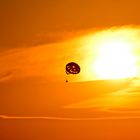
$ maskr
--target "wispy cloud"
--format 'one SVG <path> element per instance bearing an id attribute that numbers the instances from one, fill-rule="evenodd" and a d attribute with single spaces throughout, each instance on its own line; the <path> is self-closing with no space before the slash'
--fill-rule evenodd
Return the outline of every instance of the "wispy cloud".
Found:
<path id="1" fill-rule="evenodd" d="M 92 121 L 97 120 L 120 120 L 135 119 L 140 119 L 140 116 L 127 116 L 113 117 L 102 117 L 88 118 L 70 118 L 56 117 L 52 117 L 38 116 L 40 117 L 36 116 L 25 116 L 27 117 L 19 116 L 10 116 L 0 115 L 1 120 L 2 119 L 9 120 L 31 120 L 29 119 L 33 120 L 31 119 L 40 120 L 56 120 L 71 121 L 83 121 L 94 120 Z"/>

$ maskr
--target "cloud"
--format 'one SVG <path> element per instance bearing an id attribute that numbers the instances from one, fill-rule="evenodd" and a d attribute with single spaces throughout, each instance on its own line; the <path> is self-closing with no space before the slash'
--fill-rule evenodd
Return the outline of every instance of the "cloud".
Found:
<path id="1" fill-rule="evenodd" d="M 86 121 L 91 120 L 95 121 L 94 120 L 98 121 L 103 120 L 121 120 L 140 119 L 140 116 L 125 116 L 111 117 L 102 117 L 88 118 L 70 118 L 56 117 L 52 117 L 38 116 L 40 117 L 36 116 L 25 116 L 27 117 L 19 116 L 12 116 L 0 115 L 0 118 L 6 120 L 33 120 L 31 119 L 40 120 L 56 120 L 71 121 Z"/>
<path id="2" fill-rule="evenodd" d="M 29 45 L 33 47 L 23 48 L 17 48 L 6 51 L 0 54 L 1 58 L 0 59 L 0 66 L 1 68 L 0 73 L 5 74 L 3 73 L 11 72 L 12 74 L 12 78 L 26 77 L 31 76 L 42 76 L 52 80 L 53 81 L 57 80 L 56 81 L 60 79 L 60 81 L 65 78 L 65 66 L 68 62 L 72 61 L 76 61 L 77 62 L 81 65 L 82 69 L 82 75 L 87 75 L 83 78 L 88 77 L 89 69 L 87 68 L 87 64 L 90 65 L 89 62 L 90 61 L 94 64 L 96 48 L 99 46 L 97 44 L 101 42 L 102 40 L 103 39 L 112 37 L 117 38 L 115 37 L 126 38 L 132 42 L 137 53 L 137 56 L 139 56 L 140 48 L 140 27 L 138 26 L 132 25 L 129 25 L 125 26 L 115 26 L 111 28 L 101 29 L 97 28 L 88 30 L 82 30 L 75 32 L 76 31 L 66 32 L 53 32 L 46 34 L 39 33 L 34 40 L 38 40 L 36 39 L 42 40 L 42 43 L 37 43 L 37 45 L 32 44 Z M 49 45 L 46 41 L 50 42 Z M 39 44 L 43 44 L 44 45 L 39 45 Z M 139 60 L 138 63 L 140 62 Z"/>

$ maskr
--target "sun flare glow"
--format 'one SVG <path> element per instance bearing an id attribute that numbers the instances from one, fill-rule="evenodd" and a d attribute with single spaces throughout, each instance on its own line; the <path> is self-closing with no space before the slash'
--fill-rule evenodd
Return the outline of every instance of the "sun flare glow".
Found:
<path id="1" fill-rule="evenodd" d="M 94 65 L 95 71 L 98 77 L 104 79 L 114 79 L 130 77 L 134 77 L 136 74 L 135 58 L 133 53 L 131 44 L 128 41 L 124 40 L 119 40 L 110 39 L 112 40 L 107 40 L 101 44 L 101 45 L 99 48 L 99 55 Z"/>
<path id="2" fill-rule="evenodd" d="M 86 38 L 88 41 L 86 45 L 86 47 L 88 51 L 87 55 L 84 57 L 87 57 L 85 63 L 88 67 L 87 73 L 85 78 L 92 79 L 92 77 L 96 77 L 96 79 L 114 79 L 131 78 L 137 76 L 137 70 L 138 72 L 136 61 L 137 58 L 135 52 L 136 45 L 135 42 L 136 42 L 134 36 L 135 32 L 134 31 L 125 29 L 126 30 L 121 29 L 123 30 L 112 30 L 101 32 L 95 35 L 94 36 L 90 35 Z M 88 73 L 90 73 L 89 75 L 88 77 Z"/>

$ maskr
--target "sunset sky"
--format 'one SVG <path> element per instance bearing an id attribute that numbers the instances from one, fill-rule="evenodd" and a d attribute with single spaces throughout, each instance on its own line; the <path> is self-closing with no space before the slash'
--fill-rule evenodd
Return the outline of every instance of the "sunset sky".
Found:
<path id="1" fill-rule="evenodd" d="M 35 45 L 53 42 L 60 40 L 63 32 L 72 32 L 94 28 L 104 27 L 119 26 L 132 24 L 139 25 L 140 23 L 139 4 L 140 4 L 138 0 L 129 0 L 131 1 L 123 0 L 124 1 L 118 0 L 114 1 L 110 0 L 85 0 L 87 1 L 81 0 L 53 0 L 49 1 L 43 0 L 19 0 L 21 1 L 15 0 L 0 0 L 0 21 L 1 19 L 0 26 L 0 48 L 14 47 Z M 57 36 L 56 34 L 57 31 Z"/>
<path id="2" fill-rule="evenodd" d="M 140 1 L 136 0 L 131 1 L 123 0 L 84 0 L 20 0 L 1 0 L 0 3 L 0 140 L 88 140 L 92 139 L 97 140 L 139 140 L 140 136 L 139 132 L 140 128 L 140 85 L 139 87 L 140 79 L 140 13 Z M 65 65 L 70 62 L 75 62 L 79 64 L 81 69 L 80 73 L 76 75 L 67 75 L 65 71 Z M 68 83 L 64 82 L 68 79 Z"/>

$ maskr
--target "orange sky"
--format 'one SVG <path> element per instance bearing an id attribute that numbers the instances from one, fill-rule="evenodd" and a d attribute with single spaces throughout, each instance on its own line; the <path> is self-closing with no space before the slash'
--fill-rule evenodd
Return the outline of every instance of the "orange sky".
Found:
<path id="1" fill-rule="evenodd" d="M 87 35 L 60 43 L 49 44 L 43 45 L 39 45 L 35 47 L 28 48 L 20 48 L 11 50 L 0 54 L 0 91 L 2 91 L 3 103 L 5 107 L 3 109 L 6 113 L 6 106 L 11 113 L 14 109 L 14 112 L 19 112 L 32 114 L 31 110 L 27 110 L 26 102 L 33 110 L 42 113 L 42 109 L 34 110 L 33 108 L 39 104 L 36 104 L 36 100 L 40 99 L 39 100 L 40 107 L 44 110 L 49 110 L 49 111 L 53 108 L 57 110 L 57 107 L 64 108 L 65 106 L 69 106 L 69 104 L 78 104 L 79 107 L 79 101 L 84 101 L 95 96 L 99 96 L 99 103 L 94 104 L 98 106 L 102 100 L 100 102 L 100 97 L 105 93 L 110 92 L 111 88 L 119 89 L 118 85 L 123 81 L 119 81 L 114 87 L 111 85 L 115 82 L 109 82 L 107 86 L 95 80 L 103 80 L 104 77 L 98 77 L 92 66 L 94 66 L 96 58 L 98 58 L 97 51 L 99 48 L 106 47 L 106 40 L 107 44 L 111 42 L 111 47 L 108 51 L 107 50 L 107 55 L 110 49 L 112 53 L 112 46 L 114 51 L 115 50 L 115 54 L 117 54 L 117 58 L 121 56 L 124 48 L 120 49 L 120 47 L 112 45 L 112 36 L 116 44 L 116 41 L 120 42 L 120 38 L 128 41 L 126 47 L 130 48 L 129 47 L 128 43 L 130 43 L 133 49 L 139 51 L 139 34 L 140 30 L 139 27 L 129 27 L 125 26 L 120 28 L 111 28 L 94 33 L 91 33 Z M 80 74 L 71 76 L 72 75 L 67 76 L 65 72 L 65 65 L 71 61 L 77 62 L 80 66 L 81 70 Z M 109 71 L 112 67 L 102 67 L 98 70 L 101 70 L 101 74 L 105 71 Z M 22 101 L 21 108 L 23 109 L 16 108 L 16 106 L 21 100 Z M 10 110 L 9 108 L 12 101 L 14 101 L 13 105 L 13 109 Z M 126 66 L 124 74 L 130 71 Z M 69 84 L 65 83 L 65 79 L 69 79 Z M 138 52 L 138 61 L 138 63 L 140 59 Z M 114 59 L 112 54 L 111 57 L 110 60 Z M 120 64 L 123 59 L 122 60 L 118 59 Z M 86 81 L 90 81 L 92 83 L 86 83 Z M 80 103 L 85 105 L 86 102 Z M 140 67 L 139 63 L 136 67 Z M 118 44 L 123 47 L 121 43 Z M 109 79 L 112 77 L 105 77 Z M 117 49 L 115 48 L 119 48 L 119 52 Z M 117 67 L 114 64 L 113 67 Z M 104 72 L 108 75 L 108 72 Z M 103 100 L 109 100 L 106 98 Z M 112 104 L 108 104 L 112 107 Z M 123 43 L 124 47 L 126 45 Z M 103 56 L 103 61 L 105 58 Z M 74 83 L 77 81 L 79 83 Z M 7 95 L 9 97 L 6 99 Z M 125 55 L 122 56 L 125 57 Z M 48 113 L 48 111 L 45 112 Z"/>
<path id="2" fill-rule="evenodd" d="M 140 124 L 139 81 L 137 87 L 131 87 L 130 81 L 125 83 L 109 81 L 92 81 L 100 78 L 95 76 L 93 72 L 91 76 L 91 65 L 95 59 L 96 53 L 95 47 L 100 41 L 100 34 L 104 39 L 104 33 L 113 33 L 114 29 L 110 28 L 92 37 L 92 34 L 80 38 L 76 38 L 59 43 L 56 42 L 82 34 L 85 32 L 102 28 L 123 26 L 124 25 L 140 25 L 140 12 L 139 8 L 140 0 L 127 1 L 117 0 L 108 0 L 43 0 L 0 0 L 0 50 L 12 48 L 10 50 L 0 54 L 0 140 L 46 140 L 88 140 L 92 139 L 97 140 L 139 140 L 140 136 L 139 132 L 140 128 Z M 71 60 L 78 62 L 82 69 L 78 83 L 72 83 L 74 79 L 73 77 L 69 83 L 65 83 L 66 78 L 65 71 L 65 64 Z M 130 32 L 123 34 L 119 34 L 119 37 L 127 37 L 134 43 L 139 60 L 139 27 L 133 26 L 129 28 Z M 28 116 L 60 117 L 79 118 L 81 117 L 102 118 L 102 120 L 71 121 L 59 120 L 28 119 Z M 9 116 L 20 116 L 22 120 L 2 119 L 2 115 Z M 113 92 L 124 87 L 130 87 L 128 91 Z M 91 80 L 91 82 L 81 82 L 81 76 L 85 81 Z M 127 31 L 126 26 L 124 26 L 125 31 Z M 120 30 L 124 28 L 114 28 Z M 19 47 L 29 47 L 28 49 Z M 137 65 L 140 66 L 140 60 Z M 114 120 L 108 118 L 114 117 Z M 27 115 L 27 119 L 23 118 Z"/>
<path id="3" fill-rule="evenodd" d="M 49 42 L 53 42 L 60 39 L 58 38 L 48 37 L 48 34 L 55 32 L 69 31 L 69 32 L 73 31 L 82 30 L 99 27 L 107 27 L 121 25 L 136 24 L 140 24 L 140 15 L 139 8 L 140 2 L 137 0 L 130 1 L 124 0 L 125 1 L 118 0 L 114 1 L 110 0 L 93 0 L 95 1 L 89 0 L 84 1 L 78 0 L 53 0 L 49 1 L 43 0 L 19 0 L 21 1 L 13 0 L 15 1 L 7 0 L 0 0 L 0 24 L 0 48 L 20 46 L 26 46 L 40 44 Z"/>
<path id="4" fill-rule="evenodd" d="M 20 48 L 1 53 L 0 62 L 0 76 L 6 75 L 10 73 L 12 79 L 18 78 L 25 77 L 39 76 L 44 77 L 51 82 L 61 81 L 62 83 L 67 77 L 71 82 L 78 81 L 86 81 L 106 79 L 111 79 L 114 77 L 118 78 L 122 78 L 134 76 L 133 73 L 135 73 L 135 66 L 133 70 L 133 65 L 135 65 L 138 70 L 140 68 L 139 47 L 140 42 L 139 39 L 139 34 L 140 30 L 139 26 L 125 26 L 121 27 L 110 28 L 96 32 L 92 32 L 92 31 L 88 34 L 81 36 L 68 40 L 57 43 L 48 44 L 40 45 L 28 48 Z M 65 69 L 66 64 L 72 61 L 76 62 L 80 65 L 81 69 L 80 74 L 72 76 L 66 76 Z M 136 62 L 133 62 L 133 56 L 136 57 Z M 116 71 L 120 72 L 115 76 L 113 76 Z M 104 52 L 104 54 L 101 53 Z"/>

